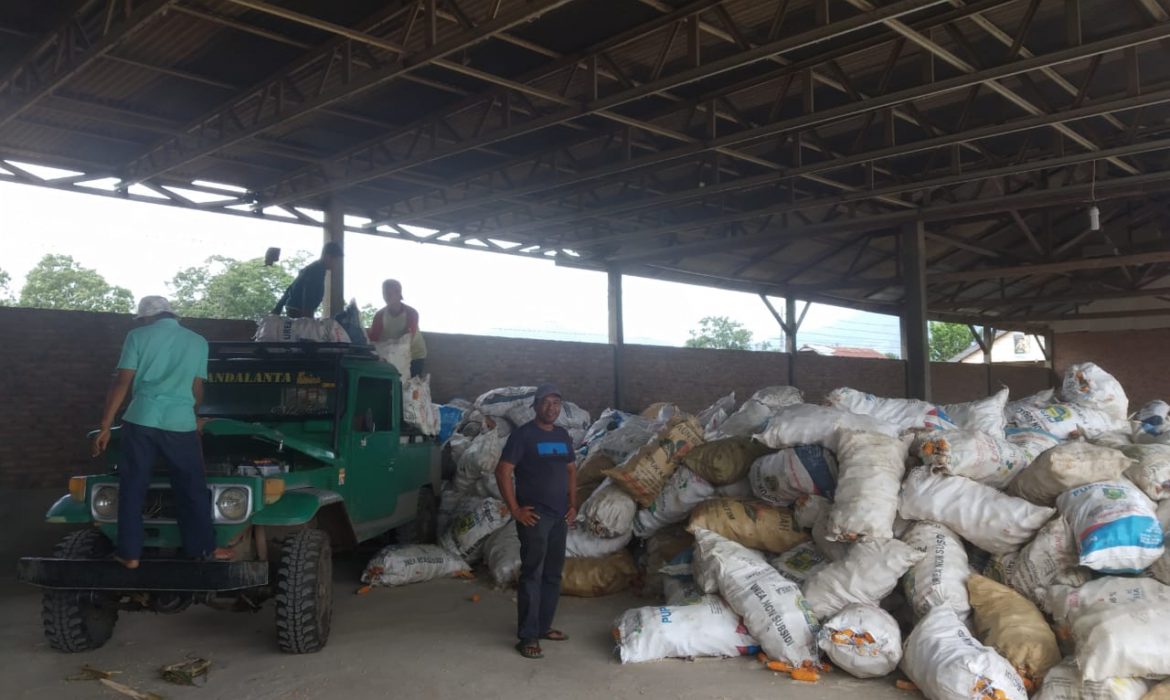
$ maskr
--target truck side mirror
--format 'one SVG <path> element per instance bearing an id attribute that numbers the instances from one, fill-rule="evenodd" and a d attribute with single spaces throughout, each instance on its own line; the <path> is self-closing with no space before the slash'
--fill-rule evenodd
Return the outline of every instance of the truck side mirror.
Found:
<path id="1" fill-rule="evenodd" d="M 264 266 L 273 266 L 280 258 L 281 249 L 278 247 L 269 247 L 265 253 L 264 262 Z"/>

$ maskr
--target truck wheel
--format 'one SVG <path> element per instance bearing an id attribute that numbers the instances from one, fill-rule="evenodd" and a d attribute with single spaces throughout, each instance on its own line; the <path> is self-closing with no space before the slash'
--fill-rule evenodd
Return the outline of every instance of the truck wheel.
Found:
<path id="1" fill-rule="evenodd" d="M 318 652 L 325 646 L 330 632 L 332 605 L 332 555 L 330 542 L 326 532 L 314 529 L 306 529 L 293 534 L 283 542 L 276 577 L 276 624 L 278 644 L 282 652 L 298 654 Z"/>
<path id="2" fill-rule="evenodd" d="M 437 540 L 438 498 L 430 486 L 420 489 L 418 497 L 416 516 L 413 521 L 396 529 L 395 535 L 397 543 L 424 544 L 434 544 Z"/>
<path id="3" fill-rule="evenodd" d="M 101 605 L 102 599 L 91 592 L 47 590 L 43 594 L 42 620 L 44 632 L 50 647 L 61 652 L 73 653 L 96 649 L 104 645 L 110 638 L 118 617 L 118 611 L 115 601 L 109 600 L 106 605 Z M 97 529 L 88 529 L 69 534 L 57 546 L 53 555 L 58 558 L 81 559 L 102 559 L 112 552 L 112 543 Z"/>

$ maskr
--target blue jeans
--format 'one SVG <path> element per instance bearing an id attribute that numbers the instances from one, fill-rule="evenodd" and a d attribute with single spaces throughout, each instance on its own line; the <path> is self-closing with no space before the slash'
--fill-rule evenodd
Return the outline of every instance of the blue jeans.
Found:
<path id="1" fill-rule="evenodd" d="M 189 558 L 203 558 L 215 550 L 211 497 L 206 483 L 200 438 L 196 431 L 175 432 L 124 422 L 120 432 L 118 527 L 117 554 L 124 559 L 141 559 L 144 531 L 142 510 L 153 468 L 160 455 L 167 461 L 184 553 Z"/>
<path id="2" fill-rule="evenodd" d="M 535 641 L 550 630 L 559 600 L 561 581 L 565 557 L 567 526 L 564 518 L 542 513 L 540 518 L 534 526 L 526 526 L 516 523 L 520 544 L 521 566 L 517 590 L 518 626 L 518 638 L 523 641 Z"/>

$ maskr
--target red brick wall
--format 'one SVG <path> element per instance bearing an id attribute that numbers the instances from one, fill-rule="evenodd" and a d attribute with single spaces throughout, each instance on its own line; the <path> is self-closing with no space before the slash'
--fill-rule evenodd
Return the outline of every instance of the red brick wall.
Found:
<path id="1" fill-rule="evenodd" d="M 836 388 L 845 386 L 886 397 L 904 397 L 906 392 L 905 365 L 902 361 L 892 360 L 829 357 L 806 352 L 796 354 L 796 384 L 804 393 L 805 402 L 820 403 L 826 394 Z"/>
<path id="2" fill-rule="evenodd" d="M 1009 389 L 1009 400 L 1018 399 L 1045 389 L 1052 388 L 1056 385 L 1054 376 L 1045 366 L 1038 364 L 1033 365 L 1027 364 L 992 364 L 992 391 L 996 391 L 1006 385 Z"/>
<path id="3" fill-rule="evenodd" d="M 0 367 L 0 395 L 6 404 L 0 422 L 0 489 L 41 486 L 61 486 L 68 475 L 93 471 L 101 466 L 91 459 L 85 433 L 97 427 L 106 392 L 119 355 L 124 336 L 134 325 L 129 315 L 2 308 L 0 314 Z M 256 326 L 251 322 L 184 319 L 181 323 L 210 339 L 236 340 L 251 338 Z"/>
<path id="4" fill-rule="evenodd" d="M 936 403 L 946 404 L 965 402 L 988 395 L 989 371 L 987 365 L 979 364 L 949 363 L 931 363 L 931 376 L 932 398 Z M 993 390 L 999 390 L 998 385 L 994 385 Z"/>
<path id="5" fill-rule="evenodd" d="M 1170 328 L 1146 330 L 1060 333 L 1055 336 L 1054 343 L 1056 368 L 1060 377 L 1069 365 L 1086 361 L 1092 361 L 1119 379 L 1129 398 L 1131 411 L 1136 411 L 1152 399 L 1170 400 L 1170 373 L 1166 372 L 1167 352 L 1170 347 Z"/>
<path id="6" fill-rule="evenodd" d="M 440 403 L 457 397 L 472 400 L 486 391 L 503 386 L 534 385 L 547 381 L 557 382 L 566 399 L 581 406 L 595 417 L 613 402 L 613 347 L 603 344 L 550 341 L 434 333 L 426 332 L 428 350 L 427 371 L 432 376 L 432 398 Z"/>
<path id="7" fill-rule="evenodd" d="M 0 361 L 5 369 L 0 375 L 0 394 L 7 403 L 0 420 L 0 489 L 62 486 L 66 476 L 99 468 L 89 457 L 85 433 L 97 426 L 106 390 L 125 334 L 134 324 L 126 315 L 0 308 Z M 611 404 L 614 393 L 614 349 L 609 345 L 428 333 L 428 369 L 432 376 L 432 395 L 437 402 L 457 397 L 471 399 L 492 388 L 550 380 L 559 383 L 566 396 L 595 416 Z M 623 355 L 623 409 L 640 410 L 654 401 L 669 400 L 695 412 L 733 389 L 741 401 L 762 386 L 787 383 L 789 357 L 783 353 L 745 352 L 626 345 Z M 904 396 L 904 364 L 898 361 L 823 357 L 806 354 L 796 357 L 797 382 L 809 402 L 819 402 L 830 389 L 845 385 L 886 396 Z M 967 401 L 985 395 L 984 368 L 933 367 L 938 401 Z M 249 339 L 255 330 L 252 322 L 188 319 L 181 322 L 211 340 Z M 1007 379 L 1015 394 L 1048 386 L 1046 371 L 1032 368 L 997 368 L 994 376 Z"/>
<path id="8" fill-rule="evenodd" d="M 741 402 L 763 386 L 788 384 L 788 356 L 783 353 L 626 345 L 623 354 L 623 377 L 622 408 L 638 412 L 654 402 L 669 401 L 677 404 L 685 411 L 696 412 L 705 408 L 730 391 L 735 391 L 737 400 Z"/>

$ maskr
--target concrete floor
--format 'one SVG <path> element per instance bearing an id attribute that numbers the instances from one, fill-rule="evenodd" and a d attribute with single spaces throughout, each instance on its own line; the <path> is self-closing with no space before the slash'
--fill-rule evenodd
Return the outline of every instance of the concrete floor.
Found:
<path id="1" fill-rule="evenodd" d="M 317 655 L 291 656 L 277 652 L 273 639 L 271 603 L 258 613 L 229 613 L 198 606 L 176 616 L 123 612 L 111 643 L 94 652 L 66 656 L 48 649 L 41 633 L 39 592 L 17 584 L 10 576 L 0 582 L 0 680 L 3 698 L 41 700 L 122 697 L 96 683 L 65 681 L 83 664 L 120 672 L 117 681 L 170 698 L 230 699 L 235 700 L 343 698 L 541 698 L 774 698 L 782 694 L 786 700 L 825 700 L 865 693 L 868 700 L 913 700 L 920 697 L 894 689 L 892 680 L 860 681 L 835 670 L 816 685 L 806 685 L 767 671 L 752 659 L 671 660 L 623 666 L 613 658 L 609 630 L 612 619 L 624 609 L 646 603 L 629 593 L 600 599 L 563 598 L 557 624 L 573 637 L 566 643 L 545 642 L 545 660 L 524 660 L 512 650 L 515 610 L 511 592 L 495 592 L 485 582 L 448 579 L 395 589 L 380 588 L 364 596 L 353 595 L 361 565 L 356 559 L 336 561 L 334 625 L 328 647 Z M 200 689 L 170 685 L 158 677 L 157 668 L 190 656 L 206 657 L 213 663 L 209 682 Z M 476 592 L 482 596 L 477 604 L 468 599 Z"/>

